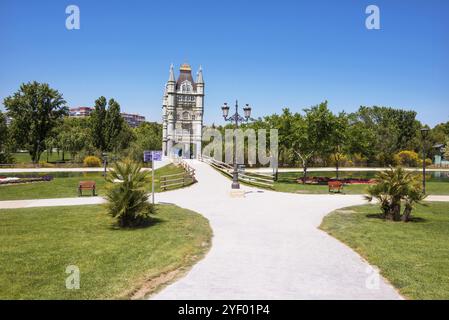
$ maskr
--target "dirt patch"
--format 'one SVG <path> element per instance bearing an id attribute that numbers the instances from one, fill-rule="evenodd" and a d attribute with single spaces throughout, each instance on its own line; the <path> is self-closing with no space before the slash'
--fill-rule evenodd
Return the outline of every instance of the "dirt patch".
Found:
<path id="1" fill-rule="evenodd" d="M 212 244 L 212 240 L 201 242 L 202 251 L 199 254 L 190 256 L 186 258 L 185 263 L 180 267 L 176 269 L 170 270 L 163 272 L 157 276 L 149 279 L 144 282 L 138 289 L 132 292 L 125 293 L 123 296 L 132 300 L 147 299 L 161 290 L 168 285 L 176 281 L 186 275 L 190 271 L 192 267 L 206 256 L 210 249 Z"/>
<path id="2" fill-rule="evenodd" d="M 175 269 L 175 270 L 162 274 L 155 278 L 149 280 L 144 283 L 142 287 L 132 294 L 130 298 L 132 300 L 140 299 L 144 299 L 149 293 L 153 293 L 159 288 L 163 285 L 171 282 L 178 277 L 182 270 L 183 269 Z"/>

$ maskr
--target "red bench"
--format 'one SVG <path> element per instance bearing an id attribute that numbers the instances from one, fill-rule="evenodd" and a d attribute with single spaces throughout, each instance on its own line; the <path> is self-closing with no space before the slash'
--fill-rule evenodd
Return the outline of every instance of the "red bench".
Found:
<path id="1" fill-rule="evenodd" d="M 339 181 L 330 181 L 328 182 L 329 192 L 335 191 L 339 193 L 342 191 L 343 187 L 343 183 Z"/>
<path id="2" fill-rule="evenodd" d="M 78 188 L 78 192 L 79 196 L 82 196 L 82 191 L 85 190 L 92 190 L 92 196 L 95 196 L 96 186 L 96 182 L 94 181 L 80 181 L 79 184 Z"/>

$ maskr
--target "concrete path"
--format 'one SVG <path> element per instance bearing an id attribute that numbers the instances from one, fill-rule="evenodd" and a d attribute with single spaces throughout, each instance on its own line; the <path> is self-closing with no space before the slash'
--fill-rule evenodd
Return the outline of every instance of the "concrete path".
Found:
<path id="1" fill-rule="evenodd" d="M 38 172 L 42 173 L 63 172 L 103 172 L 105 168 L 95 167 L 97 168 L 82 167 L 77 168 L 0 168 L 0 174 L 23 173 L 38 173 Z M 155 169 L 158 169 L 172 162 L 166 158 L 161 161 L 155 161 Z M 142 169 L 151 171 L 151 168 L 146 168 Z"/>
<path id="2" fill-rule="evenodd" d="M 47 199 L 21 200 L 16 200 L 0 201 L 0 209 L 15 209 L 22 208 L 41 207 L 64 206 L 90 205 L 97 204 L 101 204 L 105 202 L 103 198 L 98 196 L 96 197 L 90 197 L 84 197 L 59 198 Z"/>
<path id="3" fill-rule="evenodd" d="M 209 219 L 214 235 L 211 251 L 183 278 L 172 284 L 152 298 L 157 299 L 397 299 L 401 298 L 394 288 L 378 276 L 378 287 L 370 285 L 372 279 L 377 277 L 368 263 L 348 247 L 317 228 L 326 214 L 338 208 L 366 203 L 361 196 L 341 195 L 302 195 L 263 191 L 247 187 L 243 187 L 247 192 L 245 198 L 231 198 L 229 194 L 230 188 L 230 181 L 204 163 L 193 160 L 189 162 L 196 170 L 198 183 L 188 188 L 157 194 L 157 201 L 175 204 L 198 212 Z"/>

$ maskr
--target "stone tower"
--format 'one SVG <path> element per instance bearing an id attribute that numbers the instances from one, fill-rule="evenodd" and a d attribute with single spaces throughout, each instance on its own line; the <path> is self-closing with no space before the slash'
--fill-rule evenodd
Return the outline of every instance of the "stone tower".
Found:
<path id="1" fill-rule="evenodd" d="M 163 154 L 170 157 L 176 155 L 186 158 L 198 157 L 201 153 L 201 144 L 203 120 L 204 102 L 204 82 L 201 66 L 197 73 L 196 81 L 193 80 L 190 65 L 184 63 L 180 68 L 180 74 L 176 80 L 175 77 L 173 65 L 170 66 L 169 77 L 168 81 L 165 87 L 162 110 L 163 132 Z"/>

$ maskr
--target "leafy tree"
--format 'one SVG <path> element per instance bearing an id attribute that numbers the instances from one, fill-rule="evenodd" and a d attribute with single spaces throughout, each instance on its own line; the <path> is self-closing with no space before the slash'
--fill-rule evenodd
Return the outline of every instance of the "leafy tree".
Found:
<path id="1" fill-rule="evenodd" d="M 336 178 L 339 179 L 339 169 L 341 161 L 346 158 L 344 152 L 346 152 L 348 148 L 347 140 L 348 128 L 348 119 L 345 113 L 343 112 L 338 115 L 330 118 L 329 140 L 330 146 L 332 150 L 331 154 L 335 163 L 336 169 Z"/>
<path id="2" fill-rule="evenodd" d="M 107 102 L 105 97 L 101 95 L 95 102 L 95 106 L 93 111 L 90 116 L 91 126 L 91 131 L 93 143 L 94 147 L 101 151 L 101 152 L 106 151 L 107 147 L 106 137 L 105 135 L 106 117 L 107 109 L 106 111 Z"/>
<path id="3" fill-rule="evenodd" d="M 8 115 L 12 117 L 11 130 L 11 134 L 14 136 L 18 146 L 25 148 L 29 151 L 33 164 L 39 161 L 41 154 L 45 149 L 45 140 L 53 129 L 62 119 L 67 113 L 66 102 L 58 91 L 50 88 L 48 84 L 42 84 L 34 81 L 26 84 L 22 84 L 18 91 L 4 100 L 4 105 L 8 111 Z"/>
<path id="4" fill-rule="evenodd" d="M 13 162 L 13 158 L 8 151 L 8 130 L 6 123 L 6 118 L 4 114 L 0 111 L 0 164 L 3 163 L 9 163 Z"/>
<path id="5" fill-rule="evenodd" d="M 415 167 L 418 166 L 420 159 L 419 160 L 419 155 L 415 152 L 411 150 L 404 150 L 402 151 L 401 151 L 395 155 L 395 158 L 399 165 L 411 167 Z"/>
<path id="6" fill-rule="evenodd" d="M 75 159 L 76 155 L 82 150 L 83 150 L 85 146 L 88 139 L 86 132 L 75 130 L 73 127 L 68 130 L 61 131 L 58 136 L 59 144 L 64 152 L 69 152 L 72 160 Z M 63 158 L 64 161 L 64 155 Z"/>
<path id="7" fill-rule="evenodd" d="M 316 156 L 321 157 L 321 160 L 326 159 L 334 150 L 332 133 L 335 117 L 328 108 L 328 102 L 326 101 L 311 108 L 305 109 L 305 120 L 307 123 L 308 139 L 309 139 Z"/>
<path id="8" fill-rule="evenodd" d="M 126 160 L 125 161 L 116 163 L 111 171 L 109 171 L 106 177 L 106 181 L 108 182 L 106 195 L 107 205 L 106 203 L 108 213 L 113 217 L 117 218 L 120 227 L 135 227 L 144 225 L 148 223 L 150 219 L 150 214 L 154 213 L 154 206 L 148 202 L 148 195 L 145 190 L 145 186 L 149 184 L 150 176 L 149 171 L 141 171 L 141 165 L 137 162 Z"/>
<path id="9" fill-rule="evenodd" d="M 105 121 L 104 134 L 104 141 L 107 151 L 112 151 L 117 152 L 119 145 L 119 137 L 123 129 L 124 125 L 124 120 L 120 113 L 120 106 L 114 99 L 110 99 L 108 105 L 109 105 L 108 109 L 106 113 Z"/>
<path id="10" fill-rule="evenodd" d="M 129 149 L 124 153 L 136 161 L 143 161 L 143 151 L 148 150 L 160 150 L 162 147 L 162 124 L 146 122 L 134 129 L 133 133 L 135 137 L 131 144 Z"/>
<path id="11" fill-rule="evenodd" d="M 376 160 L 382 165 L 390 165 L 394 164 L 394 154 L 400 150 L 409 149 L 414 149 L 418 145 L 417 136 L 421 125 L 416 119 L 416 112 L 412 111 L 375 106 L 371 107 L 361 106 L 357 112 L 351 116 L 353 121 L 360 122 L 362 127 L 369 132 L 373 141 L 367 150 L 371 150 L 375 156 L 376 159 L 370 158 L 371 161 Z"/>

